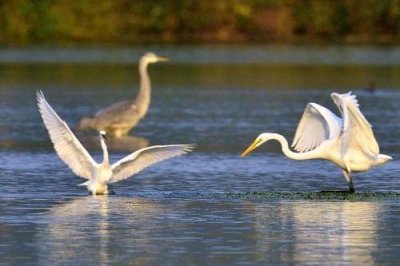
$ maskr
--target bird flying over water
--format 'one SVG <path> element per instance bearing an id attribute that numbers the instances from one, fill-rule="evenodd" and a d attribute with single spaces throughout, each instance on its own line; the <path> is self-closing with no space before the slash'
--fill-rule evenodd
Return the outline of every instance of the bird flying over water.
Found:
<path id="1" fill-rule="evenodd" d="M 101 130 L 99 136 L 103 153 L 103 161 L 97 164 L 75 136 L 66 123 L 58 115 L 48 103 L 45 98 L 42 92 L 38 90 L 37 97 L 38 107 L 44 123 L 56 151 L 61 160 L 64 161 L 75 174 L 88 180 L 81 185 L 87 186 L 88 190 L 93 194 L 108 194 L 108 184 L 123 180 L 158 162 L 190 152 L 195 147 L 192 145 L 185 144 L 169 145 L 160 145 L 144 148 L 132 153 L 114 164 L 110 165 L 108 152 L 106 144 L 107 140 L 105 131 Z"/>
<path id="2" fill-rule="evenodd" d="M 138 124 L 141 119 L 146 115 L 151 101 L 151 84 L 149 76 L 147 72 L 147 68 L 149 64 L 164 61 L 168 61 L 169 59 L 165 57 L 157 55 L 148 51 L 140 58 L 139 65 L 140 85 L 140 89 L 136 98 L 137 99 L 127 100 L 115 103 L 108 107 L 98 111 L 93 117 L 85 117 L 81 119 L 77 126 L 77 129 L 82 130 L 88 129 L 105 130 L 109 136 L 117 138 L 128 134 L 129 131 Z"/>
<path id="3" fill-rule="evenodd" d="M 371 167 L 383 164 L 392 159 L 392 157 L 379 153 L 379 147 L 372 130 L 372 127 L 361 112 L 356 96 L 349 93 L 344 94 L 332 93 L 331 98 L 337 106 L 341 113 L 342 118 L 338 117 L 328 109 L 315 103 L 308 104 L 298 125 L 292 145 L 296 153 L 289 149 L 287 140 L 284 136 L 274 133 L 262 133 L 256 139 L 241 155 L 243 157 L 269 140 L 277 140 L 281 145 L 283 153 L 288 157 L 295 160 L 322 159 L 328 160 L 334 163 L 342 169 L 345 178 L 349 186 L 349 192 L 354 192 L 354 188 L 351 175 L 352 172 L 360 172 L 369 170 Z"/>

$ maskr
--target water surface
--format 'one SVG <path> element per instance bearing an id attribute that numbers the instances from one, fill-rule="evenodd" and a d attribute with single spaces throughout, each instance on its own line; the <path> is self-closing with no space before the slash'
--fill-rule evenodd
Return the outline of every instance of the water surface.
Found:
<path id="1" fill-rule="evenodd" d="M 298 47 L 224 46 L 190 47 L 150 47 L 155 51 L 171 57 L 171 63 L 152 65 L 149 70 L 153 81 L 153 99 L 148 115 L 131 133 L 135 144 L 115 146 L 110 155 L 113 162 L 134 150 L 137 145 L 184 143 L 197 143 L 197 148 L 192 154 L 161 163 L 129 179 L 111 186 L 116 195 L 92 198 L 79 184 L 83 183 L 56 156 L 39 116 L 35 101 L 35 90 L 42 89 L 53 108 L 73 127 L 80 118 L 112 103 L 135 95 L 138 85 L 136 59 L 146 48 L 60 48 L 46 47 L 24 48 L 5 48 L 0 51 L 0 176 L 2 187 L 0 194 L 0 260 L 6 264 L 93 264 L 97 263 L 182 265 L 189 264 L 325 264 L 329 263 L 350 264 L 396 263 L 400 242 L 399 202 L 395 199 L 370 198 L 358 200 L 334 200 L 240 197 L 240 193 L 257 192 L 315 192 L 328 189 L 347 189 L 340 169 L 326 161 L 293 161 L 284 157 L 276 143 L 267 144 L 243 160 L 239 154 L 261 132 L 279 132 L 291 140 L 307 102 L 319 103 L 338 113 L 330 98 L 330 93 L 353 90 L 359 99 L 361 109 L 372 124 L 382 152 L 396 158 L 392 163 L 353 176 L 357 191 L 387 193 L 400 191 L 398 159 L 400 148 L 399 100 L 400 68 L 399 47 Z M 90 153 L 99 161 L 101 153 L 90 140 L 96 133 L 78 134 L 89 147 Z M 372 93 L 365 89 L 373 81 L 377 89 Z"/>

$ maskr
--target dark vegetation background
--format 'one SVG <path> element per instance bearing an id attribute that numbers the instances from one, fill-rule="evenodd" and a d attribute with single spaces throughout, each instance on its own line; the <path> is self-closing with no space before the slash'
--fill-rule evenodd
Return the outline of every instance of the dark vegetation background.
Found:
<path id="1" fill-rule="evenodd" d="M 400 28 L 400 0 L 151 0 L 0 0 L 0 43 L 30 43 L 53 42 L 67 43 L 124 42 L 138 43 L 147 42 L 244 42 L 248 41 L 299 42 L 322 41 L 388 43 L 398 41 Z"/>

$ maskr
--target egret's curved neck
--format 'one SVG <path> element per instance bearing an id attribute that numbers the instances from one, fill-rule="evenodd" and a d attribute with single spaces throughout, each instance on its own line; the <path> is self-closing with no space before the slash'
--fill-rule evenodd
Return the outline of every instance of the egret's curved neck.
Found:
<path id="1" fill-rule="evenodd" d="M 270 138 L 276 140 L 280 143 L 282 148 L 282 152 L 288 157 L 295 160 L 304 160 L 321 158 L 321 156 L 318 150 L 314 150 L 307 152 L 302 152 L 300 153 L 291 151 L 288 144 L 288 143 L 285 137 L 279 134 L 274 133 L 270 135 Z"/>
<path id="2" fill-rule="evenodd" d="M 148 62 L 143 60 L 141 60 L 139 64 L 140 85 L 140 89 L 136 99 L 135 104 L 139 111 L 140 116 L 142 117 L 146 114 L 150 104 L 151 96 L 151 84 L 149 76 L 147 72 Z"/>
<path id="3" fill-rule="evenodd" d="M 100 136 L 101 146 L 101 147 L 103 151 L 103 160 L 102 164 L 109 165 L 109 156 L 107 147 L 105 142 L 103 138 L 101 137 Z"/>

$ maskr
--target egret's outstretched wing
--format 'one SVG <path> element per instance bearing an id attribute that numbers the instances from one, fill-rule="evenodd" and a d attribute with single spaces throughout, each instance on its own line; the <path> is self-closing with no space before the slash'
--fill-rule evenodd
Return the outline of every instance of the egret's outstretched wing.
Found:
<path id="1" fill-rule="evenodd" d="M 305 152 L 313 149 L 320 145 L 323 141 L 334 137 L 338 136 L 340 132 L 342 123 L 341 119 L 331 112 L 331 111 L 324 107 L 315 103 L 309 103 L 306 108 L 300 121 L 298 125 L 292 145 L 296 151 L 301 152 Z"/>
<path id="2" fill-rule="evenodd" d="M 113 175 L 109 182 L 110 183 L 116 182 L 128 178 L 134 174 L 139 172 L 145 168 L 164 160 L 184 154 L 190 152 L 194 147 L 194 145 L 181 144 L 177 145 L 161 145 L 148 147 L 137 151 L 131 154 L 117 162 L 112 165 Z"/>
<path id="3" fill-rule="evenodd" d="M 95 162 L 86 150 L 77 139 L 67 125 L 57 114 L 47 102 L 42 92 L 38 90 L 37 95 L 37 99 L 40 113 L 50 136 L 50 138 L 58 155 L 72 170 L 76 175 L 90 180 L 92 173 L 92 169 L 95 165 Z"/>
<path id="4" fill-rule="evenodd" d="M 331 97 L 342 113 L 343 120 L 342 139 L 342 143 L 341 152 L 343 157 L 349 149 L 355 149 L 360 150 L 366 153 L 367 155 L 375 157 L 379 154 L 379 147 L 373 133 L 371 124 L 369 123 L 359 109 L 359 105 L 355 95 L 352 95 L 351 92 L 344 94 L 331 93 Z"/>

